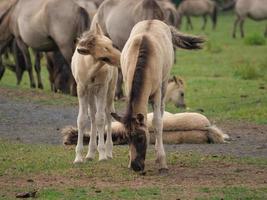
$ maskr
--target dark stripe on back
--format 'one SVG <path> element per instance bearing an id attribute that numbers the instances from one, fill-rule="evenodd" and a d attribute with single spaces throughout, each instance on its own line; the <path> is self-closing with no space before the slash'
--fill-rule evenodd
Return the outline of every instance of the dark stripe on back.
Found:
<path id="1" fill-rule="evenodd" d="M 146 66 L 148 62 L 149 54 L 149 41 L 147 37 L 145 36 L 143 36 L 141 41 L 140 44 L 138 57 L 137 59 L 135 71 L 132 83 L 132 85 L 129 100 L 127 107 L 127 111 L 124 119 L 124 123 L 128 129 L 131 127 L 132 116 L 133 108 L 133 102 L 134 102 L 138 101 L 140 97 L 141 91 L 143 88 L 144 81 L 145 75 Z"/>
<path id="2" fill-rule="evenodd" d="M 154 21 L 150 20 L 149 20 L 147 24 L 147 26 L 145 30 L 146 31 L 148 32 L 148 30 L 149 32 L 153 23 L 152 22 Z"/>

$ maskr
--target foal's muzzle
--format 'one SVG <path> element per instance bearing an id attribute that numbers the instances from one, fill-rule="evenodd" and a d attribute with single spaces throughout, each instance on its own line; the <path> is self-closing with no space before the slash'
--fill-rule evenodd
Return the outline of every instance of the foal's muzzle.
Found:
<path id="1" fill-rule="evenodd" d="M 143 171 L 145 166 L 144 163 L 142 163 L 138 161 L 134 160 L 135 161 L 131 161 L 131 167 L 134 171 L 139 172 L 139 171 Z"/>

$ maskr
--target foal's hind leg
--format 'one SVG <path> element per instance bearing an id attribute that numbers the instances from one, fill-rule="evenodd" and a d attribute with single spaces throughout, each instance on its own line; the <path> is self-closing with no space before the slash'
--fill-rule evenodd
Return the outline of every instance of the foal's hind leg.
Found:
<path id="1" fill-rule="evenodd" d="M 152 123 L 156 139 L 155 145 L 156 153 L 157 158 L 156 161 L 160 166 L 160 170 L 167 169 L 166 156 L 163 144 L 162 134 L 163 128 L 163 120 L 161 100 L 162 100 L 161 90 L 157 90 L 159 91 L 155 94 L 153 101 L 153 118 Z"/>

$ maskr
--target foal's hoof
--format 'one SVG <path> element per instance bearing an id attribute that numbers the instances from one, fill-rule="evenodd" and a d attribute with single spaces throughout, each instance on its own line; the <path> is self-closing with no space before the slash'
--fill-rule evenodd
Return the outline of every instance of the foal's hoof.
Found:
<path id="1" fill-rule="evenodd" d="M 169 172 L 168 168 L 160 168 L 159 170 L 159 174 L 162 175 L 168 175 L 168 170 Z"/>
<path id="2" fill-rule="evenodd" d="M 75 159 L 73 163 L 74 164 L 79 164 L 83 163 L 83 160 L 81 159 Z"/>
<path id="3" fill-rule="evenodd" d="M 107 157 L 106 156 L 103 156 L 99 157 L 99 159 L 100 163 L 102 161 L 106 161 L 107 159 Z"/>

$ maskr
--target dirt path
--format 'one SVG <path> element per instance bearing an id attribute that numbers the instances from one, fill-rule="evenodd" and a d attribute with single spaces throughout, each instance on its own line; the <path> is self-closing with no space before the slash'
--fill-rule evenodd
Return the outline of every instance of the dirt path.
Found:
<path id="1" fill-rule="evenodd" d="M 9 100 L 11 98 L 0 96 L 0 138 L 5 138 L 15 140 L 19 140 L 25 143 L 35 143 L 58 144 L 62 144 L 61 140 L 60 129 L 67 125 L 76 125 L 77 110 L 78 110 L 77 106 L 69 106 L 65 107 L 61 106 L 50 106 L 40 105 L 30 102 Z M 168 151 L 196 151 L 205 154 L 219 154 L 237 156 L 248 156 L 263 157 L 267 158 L 267 125 L 257 125 L 249 123 L 244 123 L 225 122 L 216 124 L 232 137 L 232 141 L 228 144 L 194 144 L 172 145 L 165 146 Z"/>

